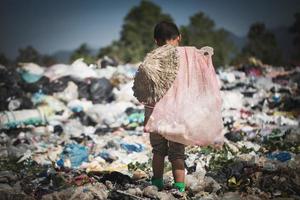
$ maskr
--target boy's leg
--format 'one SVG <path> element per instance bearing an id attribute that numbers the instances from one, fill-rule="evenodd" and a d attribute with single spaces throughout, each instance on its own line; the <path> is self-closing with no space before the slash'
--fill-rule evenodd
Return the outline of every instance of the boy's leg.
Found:
<path id="1" fill-rule="evenodd" d="M 185 191 L 185 168 L 184 164 L 185 154 L 185 145 L 178 143 L 169 141 L 169 159 L 172 164 L 172 170 L 174 178 L 174 186 L 179 189 L 180 193 L 181 192 Z"/>
<path id="2" fill-rule="evenodd" d="M 163 178 L 164 168 L 164 164 L 165 156 L 163 156 L 157 153 L 154 153 L 153 156 L 152 164 L 153 172 L 153 178 L 157 179 L 161 179 Z"/>
<path id="3" fill-rule="evenodd" d="M 174 181 L 177 182 L 184 182 L 185 180 L 185 174 L 184 159 L 176 159 L 172 161 L 171 160 L 172 166 L 172 170 L 174 178 Z"/>
<path id="4" fill-rule="evenodd" d="M 164 161 L 165 157 L 168 153 L 168 141 L 160 135 L 156 133 L 150 133 L 150 142 L 152 147 L 153 157 L 152 164 L 153 172 L 153 176 L 151 180 L 152 184 L 156 186 L 160 189 L 163 189 L 163 181 L 164 165 Z"/>

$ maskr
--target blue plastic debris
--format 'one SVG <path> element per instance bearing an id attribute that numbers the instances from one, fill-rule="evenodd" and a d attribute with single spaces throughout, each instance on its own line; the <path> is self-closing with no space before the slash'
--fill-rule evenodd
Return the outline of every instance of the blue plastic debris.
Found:
<path id="1" fill-rule="evenodd" d="M 129 123 L 133 123 L 136 122 L 142 124 L 144 121 L 144 113 L 142 112 L 140 113 L 133 113 L 128 116 L 128 119 Z"/>
<path id="2" fill-rule="evenodd" d="M 83 111 L 83 107 L 81 106 L 77 106 L 75 107 L 71 107 L 72 112 L 77 113 L 82 112 Z"/>
<path id="3" fill-rule="evenodd" d="M 110 163 L 118 159 L 118 157 L 114 156 L 108 151 L 105 150 L 101 152 L 100 151 L 99 156 L 105 160 L 105 161 Z"/>
<path id="4" fill-rule="evenodd" d="M 72 168 L 76 168 L 78 167 L 84 162 L 88 161 L 88 157 L 89 153 L 88 154 L 88 149 L 84 146 L 77 144 L 73 143 L 75 144 L 67 144 L 64 149 L 62 153 L 60 155 L 60 160 L 57 161 L 57 165 L 59 166 L 63 164 L 64 164 L 66 159 L 70 159 L 71 165 Z"/>
<path id="5" fill-rule="evenodd" d="M 288 152 L 275 152 L 267 154 L 267 158 L 271 159 L 272 160 L 277 160 L 283 162 L 287 161 L 291 159 L 291 154 Z"/>
<path id="6" fill-rule="evenodd" d="M 60 159 L 56 162 L 57 166 L 62 167 L 64 166 L 64 160 L 62 159 Z"/>
<path id="7" fill-rule="evenodd" d="M 121 148 L 122 148 L 128 152 L 128 153 L 137 152 L 142 152 L 144 150 L 144 146 L 142 144 L 134 143 L 126 143 L 124 142 L 120 144 Z"/>
<path id="8" fill-rule="evenodd" d="M 31 98 L 31 101 L 35 104 L 41 103 L 45 98 L 46 95 L 40 90 L 39 91 L 33 94 Z"/>
<path id="9" fill-rule="evenodd" d="M 35 74 L 24 71 L 24 72 L 21 73 L 21 76 L 23 80 L 27 83 L 34 83 L 38 81 L 42 76 L 42 75 Z"/>

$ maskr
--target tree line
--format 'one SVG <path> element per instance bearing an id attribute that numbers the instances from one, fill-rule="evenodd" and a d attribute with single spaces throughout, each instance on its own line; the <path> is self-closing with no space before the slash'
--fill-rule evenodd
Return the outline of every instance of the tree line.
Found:
<path id="1" fill-rule="evenodd" d="M 189 18 L 189 23 L 180 27 L 180 31 L 182 35 L 182 41 L 181 45 L 195 46 L 200 49 L 203 46 L 211 46 L 215 49 L 214 60 L 215 66 L 237 65 L 246 62 L 249 57 L 254 57 L 260 60 L 264 63 L 272 65 L 281 65 L 289 63 L 300 63 L 300 13 L 295 13 L 295 21 L 289 30 L 294 36 L 293 44 L 294 52 L 289 61 L 283 59 L 282 52 L 276 40 L 275 36 L 263 23 L 257 22 L 250 26 L 247 36 L 247 42 L 243 48 L 239 51 L 229 37 L 229 32 L 222 28 L 216 28 L 214 21 L 204 13 L 200 11 Z M 78 58 L 83 57 L 87 63 L 93 63 L 99 58 L 105 56 L 109 56 L 115 59 L 121 63 L 134 63 L 142 61 L 146 54 L 148 52 L 155 48 L 155 44 L 153 38 L 153 29 L 156 23 L 163 20 L 167 21 L 174 22 L 173 18 L 169 14 L 163 13 L 160 7 L 152 2 L 148 1 L 142 1 L 139 5 L 133 7 L 124 18 L 124 22 L 122 26 L 119 39 L 114 41 L 109 45 L 101 48 L 97 56 L 92 56 L 89 48 L 87 44 L 82 44 L 79 48 L 74 51 L 70 57 L 70 63 Z M 56 62 L 52 56 L 40 55 L 33 47 L 29 46 L 24 49 L 19 49 L 19 55 L 16 59 L 16 62 L 33 62 L 47 66 Z M 5 65 L 10 62 L 4 54 L 0 54 L 0 63 Z"/>

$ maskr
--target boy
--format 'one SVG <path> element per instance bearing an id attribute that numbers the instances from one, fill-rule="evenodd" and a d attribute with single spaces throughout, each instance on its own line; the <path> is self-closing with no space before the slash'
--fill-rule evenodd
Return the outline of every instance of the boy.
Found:
<path id="1" fill-rule="evenodd" d="M 153 110 L 153 107 L 158 100 L 162 97 L 172 84 L 176 77 L 178 66 L 178 62 L 176 52 L 176 48 L 181 40 L 181 36 L 177 27 L 174 23 L 162 21 L 155 26 L 154 31 L 154 37 L 155 43 L 160 47 L 147 54 L 143 65 L 150 65 L 147 70 L 143 69 L 143 66 L 140 66 L 134 80 L 134 84 L 133 88 L 134 94 L 140 102 L 145 104 L 145 125 Z M 172 170 L 174 178 L 174 182 L 173 186 L 181 192 L 185 192 L 185 169 L 184 165 L 185 153 L 185 146 L 182 144 L 166 140 L 165 138 L 157 133 L 152 132 L 150 135 L 150 142 L 152 147 L 153 157 L 152 165 L 153 171 L 153 176 L 151 180 L 152 184 L 156 186 L 161 190 L 163 187 L 164 160 L 167 155 L 172 165 Z M 161 74 L 156 72 L 160 70 L 152 71 L 154 69 L 158 69 L 157 65 L 164 65 L 159 67 L 160 69 L 168 72 L 166 77 Z"/>

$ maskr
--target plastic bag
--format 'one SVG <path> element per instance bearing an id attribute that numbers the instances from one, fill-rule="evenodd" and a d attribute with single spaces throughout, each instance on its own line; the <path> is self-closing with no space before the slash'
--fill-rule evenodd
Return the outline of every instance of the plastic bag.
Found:
<path id="1" fill-rule="evenodd" d="M 219 144 L 223 142 L 223 132 L 222 134 L 223 125 L 221 113 L 221 105 L 222 105 L 219 88 L 211 57 L 213 53 L 213 49 L 210 47 L 204 47 L 199 50 L 194 47 L 177 47 L 180 63 L 179 70 L 176 78 L 169 90 L 166 93 L 155 105 L 148 121 L 146 122 L 144 130 L 146 132 L 155 132 L 160 134 L 168 140 L 188 145 L 202 145 Z"/>

